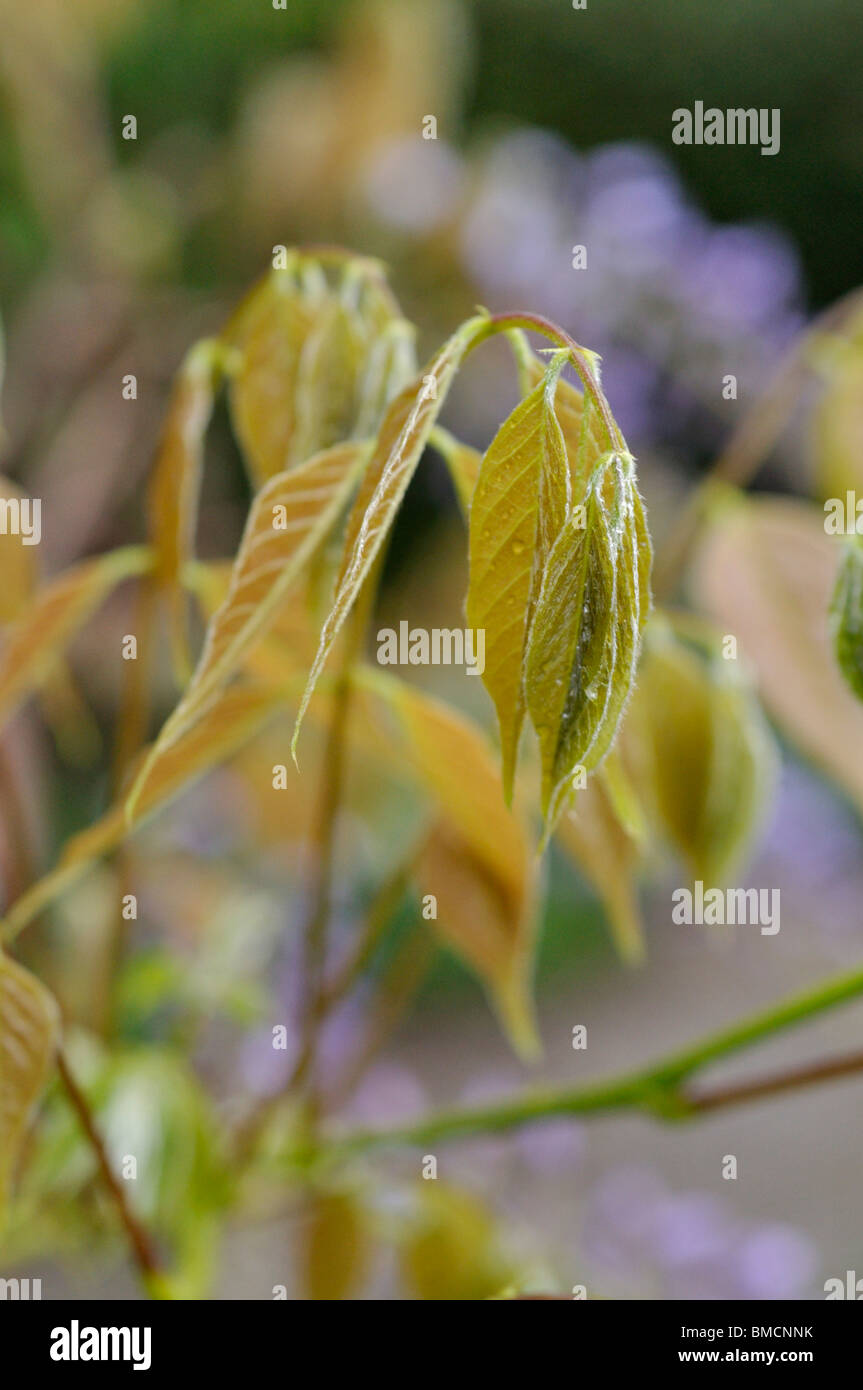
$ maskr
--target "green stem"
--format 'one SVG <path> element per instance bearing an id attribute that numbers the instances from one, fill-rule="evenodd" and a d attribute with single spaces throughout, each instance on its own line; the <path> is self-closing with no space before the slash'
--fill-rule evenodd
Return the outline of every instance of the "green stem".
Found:
<path id="1" fill-rule="evenodd" d="M 491 1106 L 439 1113 L 410 1126 L 378 1131 L 357 1131 L 336 1142 L 338 1150 L 350 1152 L 385 1145 L 419 1145 L 469 1134 L 505 1131 L 549 1117 L 605 1113 L 623 1110 L 641 1110 L 663 1119 L 687 1119 L 712 1108 L 747 1098 L 751 1087 L 728 1088 L 721 1099 L 688 1095 L 682 1085 L 703 1068 L 716 1061 L 863 994 L 863 969 L 829 979 L 814 989 L 792 997 L 657 1061 L 650 1067 L 581 1087 L 543 1090 Z M 857 1070 L 846 1063 L 825 1063 L 800 1069 L 794 1084 L 805 1084 Z M 772 1078 L 768 1089 L 775 1091 L 791 1088 L 789 1077 Z M 760 1083 L 759 1094 L 765 1094 L 766 1083 Z"/>

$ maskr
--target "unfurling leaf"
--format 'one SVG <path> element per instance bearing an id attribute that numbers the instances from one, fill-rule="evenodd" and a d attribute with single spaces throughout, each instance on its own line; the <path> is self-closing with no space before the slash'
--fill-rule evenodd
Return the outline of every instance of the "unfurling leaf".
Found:
<path id="1" fill-rule="evenodd" d="M 838 670 L 830 636 L 828 612 L 836 574 L 836 540 L 825 533 L 823 514 L 810 504 L 786 498 L 757 497 L 719 509 L 701 544 L 695 566 L 695 593 L 704 609 L 713 614 L 725 632 L 734 633 L 756 672 L 764 706 L 793 745 L 848 792 L 858 807 L 863 807 L 863 710 Z"/>
<path id="2" fill-rule="evenodd" d="M 497 1294 L 511 1281 L 513 1270 L 500 1251 L 493 1219 L 490 1212 L 472 1195 L 457 1188 L 436 1181 L 423 1183 L 419 1193 L 420 1210 L 416 1226 L 405 1243 L 401 1255 L 402 1276 L 408 1288 L 423 1300 L 484 1300 Z"/>
<path id="3" fill-rule="evenodd" d="M 0 929 L 0 938 L 8 941 L 100 858 L 114 850 L 133 829 L 211 769 L 225 761 L 284 709 L 284 693 L 276 688 L 239 687 L 225 692 L 214 708 L 207 712 L 189 731 L 161 755 L 138 787 L 132 815 L 121 801 L 87 829 L 69 838 L 54 870 L 13 903 Z"/>
<path id="4" fill-rule="evenodd" d="M 830 617 L 836 655 L 840 670 L 858 699 L 863 699 L 863 544 L 857 535 L 845 542 L 830 610 Z"/>
<path id="5" fill-rule="evenodd" d="M 152 568 L 153 554 L 147 547 L 126 547 L 95 560 L 85 562 L 64 573 L 42 589 L 23 612 L 9 632 L 0 654 L 0 722 L 8 717 L 31 690 L 38 686 L 65 647 L 98 606 L 118 584 L 133 576 L 140 576 Z"/>
<path id="6" fill-rule="evenodd" d="M 331 1191 L 318 1193 L 312 1198 L 308 1220 L 302 1233 L 301 1267 L 304 1297 L 314 1300 L 336 1301 L 346 1299 L 361 1285 L 366 1269 L 370 1252 L 367 1219 L 356 1197 L 352 1193 Z"/>
<path id="7" fill-rule="evenodd" d="M 255 486 L 335 443 L 370 436 L 378 427 L 386 405 L 414 374 L 412 330 L 401 318 L 377 262 L 347 257 L 333 285 L 319 259 L 291 251 L 286 268 L 275 270 L 248 296 L 227 327 L 223 341 L 237 353 L 230 392 L 233 421 Z"/>
<path id="8" fill-rule="evenodd" d="M 158 447 L 148 495 L 149 532 L 156 555 L 155 578 L 168 593 L 170 602 L 172 643 L 175 667 L 184 684 L 189 674 L 188 639 L 185 608 L 186 596 L 180 584 L 180 576 L 193 551 L 203 464 L 204 440 L 212 413 L 214 392 L 221 369 L 221 350 L 217 340 L 206 340 L 196 344 L 187 355 L 177 375 Z"/>
<path id="9" fill-rule="evenodd" d="M 597 766 L 611 746 L 634 681 L 642 629 L 649 609 L 650 550 L 641 502 L 636 491 L 633 462 L 627 454 L 606 454 L 594 470 L 580 508 L 573 509 L 549 555 L 529 634 L 525 671 L 527 706 L 539 739 L 543 774 L 542 806 L 550 829 L 571 796 L 573 779 Z"/>
<path id="10" fill-rule="evenodd" d="M 438 896 L 440 908 L 434 927 L 480 977 L 516 1049 L 528 1056 L 537 1049 L 529 990 L 534 942 L 532 854 L 522 821 L 503 804 L 494 758 L 482 731 L 453 709 L 399 681 L 365 669 L 356 677 L 362 686 L 382 698 L 395 715 L 410 767 L 436 804 L 439 821 L 421 861 L 420 872 L 425 890 Z"/>
<path id="11" fill-rule="evenodd" d="M 391 404 L 384 417 L 363 481 L 348 518 L 343 562 L 337 581 L 333 604 L 322 630 L 318 650 L 299 709 L 292 742 L 294 756 L 302 719 L 330 650 L 385 541 L 452 381 L 466 352 L 488 323 L 485 314 L 466 321 L 438 352 L 425 369 Z"/>
<path id="12" fill-rule="evenodd" d="M 357 444 L 342 444 L 322 452 L 296 468 L 271 478 L 254 500 L 233 569 L 228 594 L 209 625 L 199 662 L 186 692 L 163 727 L 129 801 L 132 810 L 140 788 L 162 756 L 201 718 L 237 671 L 255 639 L 277 619 L 280 604 L 342 512 L 358 478 L 368 451 Z"/>
<path id="13" fill-rule="evenodd" d="M 55 1054 L 60 1026 L 59 1011 L 51 994 L 34 976 L 0 950 L 0 1219 L 1 1223 L 18 1153 L 29 1119 L 47 1081 Z"/>
<path id="14" fill-rule="evenodd" d="M 685 636 L 695 636 L 691 645 L 677 637 L 669 624 L 658 619 L 652 626 L 640 668 L 637 702 L 652 752 L 652 782 L 657 811 L 668 838 L 687 863 L 695 878 L 720 887 L 737 872 L 762 820 L 773 784 L 777 759 L 773 741 L 754 694 L 736 661 L 723 660 L 719 638 L 707 625 L 690 621 Z"/>
<path id="15" fill-rule="evenodd" d="M 548 372 L 502 426 L 484 457 L 471 504 L 469 537 L 470 577 L 466 609 L 469 626 L 485 632 L 486 659 L 483 680 L 496 706 L 500 727 L 505 798 L 511 800 L 519 737 L 525 713 L 524 657 L 529 627 L 547 557 L 563 527 L 569 504 L 569 473 L 563 435 L 553 408 L 555 389 L 565 354 L 556 356 Z"/>

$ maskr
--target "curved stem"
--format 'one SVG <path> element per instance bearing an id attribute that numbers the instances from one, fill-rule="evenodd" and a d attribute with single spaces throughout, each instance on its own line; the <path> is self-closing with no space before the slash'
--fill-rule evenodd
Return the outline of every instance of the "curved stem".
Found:
<path id="1" fill-rule="evenodd" d="M 389 1130 L 359 1131 L 336 1142 L 337 1149 L 350 1152 L 385 1145 L 421 1144 L 471 1134 L 503 1131 L 555 1116 L 594 1114 L 625 1110 L 643 1111 L 662 1119 L 687 1119 L 714 1108 L 746 1100 L 751 1096 L 770 1094 L 863 1070 L 863 1057 L 810 1064 L 760 1082 L 745 1083 L 713 1093 L 691 1094 L 683 1087 L 698 1071 L 716 1061 L 863 994 L 863 969 L 829 979 L 814 989 L 792 997 L 657 1061 L 653 1066 L 582 1087 L 543 1090 L 488 1107 L 440 1113 L 409 1126 Z"/>

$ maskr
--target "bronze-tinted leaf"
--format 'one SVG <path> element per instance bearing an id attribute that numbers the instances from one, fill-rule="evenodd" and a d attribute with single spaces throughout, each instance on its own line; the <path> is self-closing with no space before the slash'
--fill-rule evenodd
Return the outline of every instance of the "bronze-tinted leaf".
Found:
<path id="1" fill-rule="evenodd" d="M 68 839 L 55 868 L 13 904 L 0 928 L 0 939 L 8 941 L 82 875 L 95 861 L 114 850 L 135 827 L 155 813 L 201 776 L 230 757 L 285 708 L 284 693 L 277 688 L 238 687 L 224 692 L 214 707 L 156 761 L 139 787 L 132 815 L 121 800 L 90 827 Z"/>
<path id="2" fill-rule="evenodd" d="M 17 706 L 43 679 L 66 646 L 99 605 L 118 584 L 131 577 L 145 574 L 153 565 L 153 554 L 147 547 L 126 547 L 95 560 L 87 561 L 62 574 L 39 591 L 10 630 L 0 656 L 0 722 L 8 718 Z"/>
<path id="3" fill-rule="evenodd" d="M 408 765 L 436 804 L 439 823 L 423 856 L 421 872 L 428 891 L 439 896 L 440 910 L 436 928 L 480 976 L 516 1048 L 527 1055 L 537 1049 L 529 992 L 535 936 L 532 854 L 523 822 L 503 802 L 494 758 L 483 732 L 455 710 L 391 677 L 364 669 L 357 679 L 393 711 Z"/>
<path id="4" fill-rule="evenodd" d="M 377 262 L 348 257 L 335 269 L 312 255 L 290 251 L 286 267 L 274 270 L 249 295 L 225 329 L 224 342 L 234 353 L 230 397 L 235 428 L 256 487 L 314 454 L 339 442 L 371 436 L 378 427 L 386 404 L 413 376 L 412 331 L 400 317 Z"/>
<path id="5" fill-rule="evenodd" d="M 307 1299 L 334 1301 L 349 1298 L 363 1282 L 370 1254 L 368 1220 L 355 1195 L 349 1192 L 330 1191 L 314 1194 L 302 1232 L 300 1260 L 304 1295 Z"/>
<path id="6" fill-rule="evenodd" d="M 60 1026 L 59 1010 L 49 991 L 30 973 L 0 950 L 0 1223 L 2 1217 L 22 1139 L 34 1108 L 48 1079 L 56 1050 Z"/>
<path id="7" fill-rule="evenodd" d="M 180 584 L 181 571 L 193 554 L 203 463 L 205 434 L 212 414 L 214 392 L 220 370 L 220 348 L 214 339 L 195 344 L 185 359 L 176 378 L 158 448 L 148 498 L 149 532 L 156 555 L 156 579 L 168 591 L 171 607 L 171 631 L 175 668 L 183 682 L 189 677 L 188 635 L 185 608 L 186 596 Z"/>
<path id="8" fill-rule="evenodd" d="M 37 578 L 37 546 L 24 543 L 26 538 L 20 533 L 20 521 L 18 529 L 7 525 L 0 529 L 0 626 L 5 626 L 17 618 L 31 597 Z M 7 506 L 16 509 L 20 520 L 22 503 L 27 505 L 28 500 L 22 490 L 8 479 L 0 475 L 0 511 Z"/>
<path id="9" fill-rule="evenodd" d="M 484 314 L 466 322 L 439 351 L 423 371 L 391 404 L 382 423 L 367 470 L 347 522 L 344 557 L 331 610 L 326 620 L 296 722 L 292 746 L 295 753 L 301 723 L 313 691 L 334 642 L 383 545 L 464 354 L 488 322 Z"/>
<path id="10" fill-rule="evenodd" d="M 813 505 L 786 498 L 758 497 L 719 510 L 699 549 L 694 571 L 695 591 L 703 607 L 722 624 L 723 631 L 734 634 L 757 675 L 759 690 L 768 712 L 795 746 L 847 791 L 858 807 L 863 807 L 863 710 L 838 671 L 829 630 L 829 607 L 836 576 L 837 541 L 825 533 L 823 513 Z"/>
<path id="11" fill-rule="evenodd" d="M 255 640 L 276 620 L 283 599 L 342 512 L 368 455 L 362 445 L 344 444 L 326 450 L 296 468 L 273 477 L 255 497 L 234 565 L 228 594 L 209 625 L 200 659 L 188 688 L 161 731 L 139 780 L 148 778 L 154 765 L 209 709 L 240 666 Z M 136 786 L 129 799 L 132 809 L 139 791 Z"/>

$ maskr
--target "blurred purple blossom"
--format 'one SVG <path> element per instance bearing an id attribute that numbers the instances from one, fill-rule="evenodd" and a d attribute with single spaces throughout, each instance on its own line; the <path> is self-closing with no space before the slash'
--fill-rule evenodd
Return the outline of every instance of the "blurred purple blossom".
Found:
<path id="1" fill-rule="evenodd" d="M 671 1193 L 652 1170 L 630 1167 L 616 1169 L 603 1178 L 589 1195 L 584 1223 L 584 1247 L 598 1285 L 609 1284 L 631 1296 L 689 1300 L 744 1299 L 800 1299 L 812 1294 L 811 1283 L 817 1264 L 817 1253 L 809 1238 L 789 1225 L 777 1223 L 754 1224 L 737 1215 L 726 1198 L 698 1192 Z"/>
<path id="2" fill-rule="evenodd" d="M 378 219 L 398 233 L 419 237 L 447 224 L 453 227 L 462 266 L 482 301 L 494 309 L 527 307 L 553 318 L 604 357 L 604 382 L 623 426 L 637 447 L 676 439 L 681 432 L 711 444 L 722 420 L 722 375 L 735 374 L 741 399 L 754 396 L 803 321 L 800 262 L 790 241 L 777 228 L 744 224 L 714 225 L 687 197 L 674 168 L 661 152 L 644 144 L 623 141 L 580 154 L 554 133 L 523 127 L 491 139 L 463 161 L 448 147 L 433 142 L 399 140 L 377 152 L 364 184 L 365 200 Z M 587 247 L 587 269 L 573 269 L 573 247 Z M 481 436 L 488 426 L 484 415 L 463 425 Z"/>

